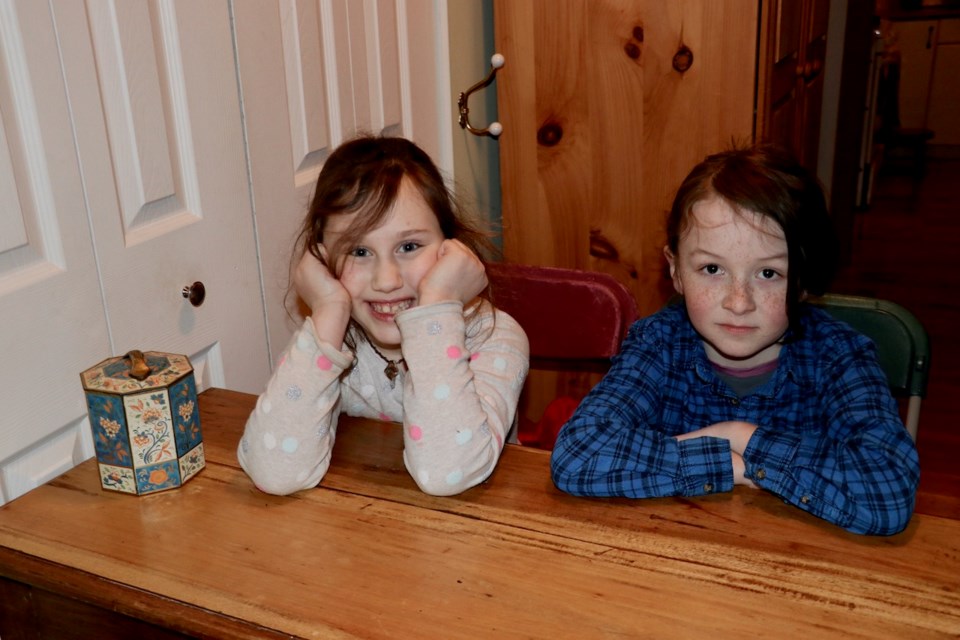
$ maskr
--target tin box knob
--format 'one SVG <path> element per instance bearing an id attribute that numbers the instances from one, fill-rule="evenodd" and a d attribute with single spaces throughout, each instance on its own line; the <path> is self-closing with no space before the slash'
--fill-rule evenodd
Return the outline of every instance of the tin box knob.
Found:
<path id="1" fill-rule="evenodd" d="M 131 350 L 123 357 L 130 362 L 130 368 L 129 372 L 130 376 L 137 380 L 141 381 L 148 377 L 151 373 L 151 369 L 147 363 L 143 353 L 139 350 Z"/>
<path id="2" fill-rule="evenodd" d="M 198 307 L 204 302 L 205 296 L 205 287 L 203 283 L 199 281 L 183 287 L 182 292 L 183 297 L 188 299 L 193 306 Z"/>

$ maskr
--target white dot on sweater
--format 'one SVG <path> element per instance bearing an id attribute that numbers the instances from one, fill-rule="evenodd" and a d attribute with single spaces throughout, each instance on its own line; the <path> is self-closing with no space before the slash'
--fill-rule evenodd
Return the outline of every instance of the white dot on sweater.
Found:
<path id="1" fill-rule="evenodd" d="M 297 340 L 297 346 L 300 351 L 306 352 L 310 349 L 312 340 L 309 336 L 305 334 L 301 334 Z"/>
<path id="2" fill-rule="evenodd" d="M 448 474 L 445 479 L 446 483 L 449 485 L 453 485 L 457 484 L 462 481 L 463 477 L 463 473 L 460 469 L 456 469 Z"/>
<path id="3" fill-rule="evenodd" d="M 421 485 L 426 485 L 429 481 L 430 478 L 428 470 L 421 470 L 418 474 L 418 478 Z"/>
<path id="4" fill-rule="evenodd" d="M 493 364 L 495 368 L 500 371 L 504 371 L 507 367 L 507 363 L 505 359 L 501 357 L 496 357 Z"/>
<path id="5" fill-rule="evenodd" d="M 434 398 L 438 400 L 444 400 L 450 397 L 451 389 L 449 385 L 445 384 L 440 384 L 434 389 L 433 394 Z"/>
<path id="6" fill-rule="evenodd" d="M 297 451 L 299 446 L 299 442 L 297 438 L 291 436 L 283 439 L 281 446 L 284 452 L 291 454 Z"/>
<path id="7" fill-rule="evenodd" d="M 263 443 L 266 449 L 271 450 L 276 447 L 277 443 L 275 436 L 272 433 L 268 432 L 263 435 Z"/>
<path id="8" fill-rule="evenodd" d="M 364 397 L 368 397 L 372 396 L 375 392 L 375 386 L 368 384 L 362 386 L 361 391 L 361 395 Z"/>
<path id="9" fill-rule="evenodd" d="M 468 429 L 462 429 L 457 431 L 455 438 L 456 443 L 459 445 L 463 445 L 467 443 L 472 439 L 473 435 L 472 430 Z"/>

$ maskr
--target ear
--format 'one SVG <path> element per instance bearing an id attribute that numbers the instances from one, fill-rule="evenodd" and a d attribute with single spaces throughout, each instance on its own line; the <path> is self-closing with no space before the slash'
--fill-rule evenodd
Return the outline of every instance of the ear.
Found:
<path id="1" fill-rule="evenodd" d="M 683 295 L 683 289 L 682 280 L 679 275 L 678 261 L 676 256 L 672 252 L 668 246 L 664 246 L 663 251 L 669 265 L 670 274 L 675 290 L 678 294 Z"/>

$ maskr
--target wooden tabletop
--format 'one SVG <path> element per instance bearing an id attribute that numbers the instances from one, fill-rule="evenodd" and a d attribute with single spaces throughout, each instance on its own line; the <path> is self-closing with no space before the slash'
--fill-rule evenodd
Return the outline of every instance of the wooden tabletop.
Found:
<path id="1" fill-rule="evenodd" d="M 737 487 L 732 493 L 692 499 L 627 500 L 574 498 L 555 490 L 549 478 L 549 453 L 509 445 L 489 481 L 455 498 L 421 494 L 403 467 L 400 426 L 348 418 L 341 421 L 332 466 L 319 488 L 283 498 L 258 492 L 236 464 L 235 448 L 256 397 L 212 388 L 199 396 L 207 468 L 180 489 L 141 497 L 102 491 L 93 459 L 0 509 L 0 576 L 192 635 L 205 637 L 402 638 L 525 638 L 728 637 L 732 636 L 910 638 L 960 635 L 960 520 L 917 513 L 906 531 L 893 537 L 859 537 L 814 518 L 764 492 Z"/>

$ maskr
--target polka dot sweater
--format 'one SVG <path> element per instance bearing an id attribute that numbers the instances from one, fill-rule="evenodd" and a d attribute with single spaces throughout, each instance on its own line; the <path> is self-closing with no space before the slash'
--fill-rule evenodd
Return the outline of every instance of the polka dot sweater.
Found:
<path id="1" fill-rule="evenodd" d="M 485 480 L 493 471 L 515 417 L 519 395 L 529 367 L 529 349 L 526 334 L 511 317 L 485 303 L 467 320 L 460 302 L 444 302 L 407 309 L 396 316 L 405 364 L 392 384 L 384 372 L 385 362 L 366 341 L 358 340 L 355 354 L 318 341 L 309 317 L 291 340 L 249 419 L 237 451 L 240 464 L 256 485 L 265 492 L 284 495 L 316 486 L 327 472 L 334 443 L 339 414 L 404 423 L 404 464 L 421 490 L 432 495 L 455 495 Z"/>

